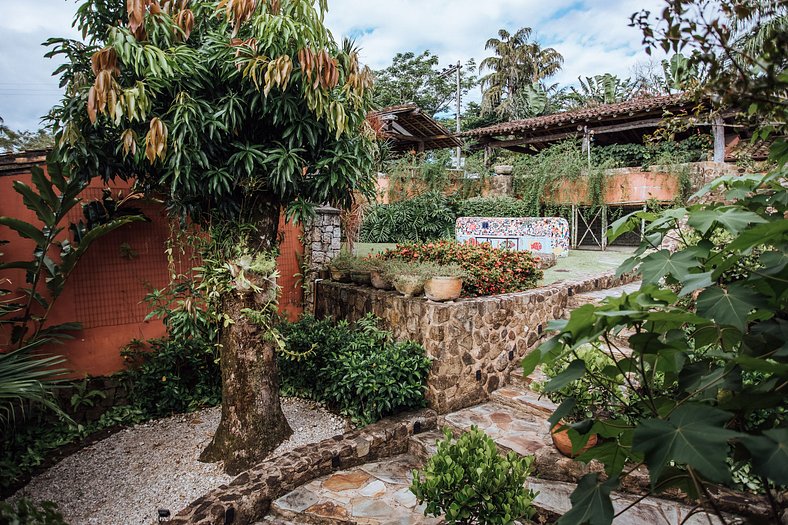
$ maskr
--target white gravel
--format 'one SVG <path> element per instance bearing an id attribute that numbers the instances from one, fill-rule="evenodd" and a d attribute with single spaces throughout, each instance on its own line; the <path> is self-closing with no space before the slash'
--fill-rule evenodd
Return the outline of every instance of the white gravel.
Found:
<path id="1" fill-rule="evenodd" d="M 168 508 L 173 514 L 204 493 L 233 479 L 222 472 L 222 463 L 206 464 L 198 461 L 199 454 L 209 442 L 219 422 L 221 408 L 217 407 L 190 414 L 184 414 L 150 422 L 120 431 L 73 454 L 34 478 L 11 498 L 25 497 L 38 501 L 55 501 L 69 525 L 89 524 L 148 525 L 155 522 L 158 508 Z M 282 408 L 294 432 L 290 439 L 281 444 L 272 454 L 277 454 L 304 444 L 313 443 L 343 432 L 350 427 L 346 421 L 313 402 L 294 398 L 282 398 Z"/>

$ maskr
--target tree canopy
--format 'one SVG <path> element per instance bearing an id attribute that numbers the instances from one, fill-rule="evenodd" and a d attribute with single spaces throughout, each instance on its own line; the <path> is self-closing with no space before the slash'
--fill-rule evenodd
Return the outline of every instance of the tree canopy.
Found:
<path id="1" fill-rule="evenodd" d="M 379 108 L 413 102 L 432 117 L 450 108 L 456 96 L 456 74 L 442 76 L 438 66 L 440 57 L 426 49 L 418 55 L 412 52 L 397 53 L 389 67 L 375 72 L 374 103 Z M 469 60 L 463 66 L 461 72 L 461 95 L 466 95 L 477 83 L 475 74 L 476 66 L 474 60 Z"/>

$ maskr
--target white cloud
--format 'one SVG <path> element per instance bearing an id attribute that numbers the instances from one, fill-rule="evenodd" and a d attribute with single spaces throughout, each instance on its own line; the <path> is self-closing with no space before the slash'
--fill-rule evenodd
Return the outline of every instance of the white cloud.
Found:
<path id="1" fill-rule="evenodd" d="M 523 26 L 532 27 L 541 42 L 559 50 L 565 57 L 564 69 L 553 80 L 566 84 L 576 83 L 578 75 L 592 75 L 608 72 L 627 77 L 634 63 L 645 58 L 639 32 L 627 26 L 630 14 L 639 9 L 655 10 L 665 0 L 639 0 L 636 5 L 629 0 L 485 0 L 391 0 L 384 2 L 365 0 L 329 0 L 330 8 L 326 21 L 336 38 L 356 35 L 358 44 L 362 47 L 362 59 L 376 70 L 387 66 L 396 52 L 430 50 L 440 57 L 442 65 L 474 58 L 478 62 L 487 55 L 483 44 L 502 27 L 512 32 Z M 10 126 L 17 128 L 37 128 L 39 119 L 59 98 L 56 80 L 48 76 L 57 64 L 43 58 L 44 48 L 38 45 L 50 36 L 77 36 L 71 25 L 76 4 L 71 0 L 0 0 L 0 103 L 0 114 Z M 479 100 L 478 91 L 469 98 Z"/>

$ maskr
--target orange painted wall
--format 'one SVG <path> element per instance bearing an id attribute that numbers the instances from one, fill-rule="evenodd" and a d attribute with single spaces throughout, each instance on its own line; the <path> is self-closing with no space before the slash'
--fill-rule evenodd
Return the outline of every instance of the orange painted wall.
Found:
<path id="1" fill-rule="evenodd" d="M 143 299 L 150 290 L 164 287 L 169 280 L 165 243 L 169 237 L 169 222 L 160 203 L 137 204 L 152 221 L 127 225 L 98 240 L 80 261 L 48 317 L 49 324 L 76 321 L 83 323 L 83 329 L 75 334 L 75 339 L 62 345 L 53 345 L 48 351 L 66 356 L 67 366 L 78 376 L 111 374 L 124 368 L 119 349 L 133 339 L 148 339 L 165 335 L 164 327 L 159 320 L 144 320 L 149 310 Z M 302 290 L 295 274 L 299 273 L 299 256 L 304 252 L 300 241 L 301 227 L 290 224 L 280 226 L 281 254 L 278 260 L 282 290 L 280 310 L 292 320 L 302 313 Z M 12 188 L 13 181 L 18 180 L 31 184 L 30 174 L 0 175 L 0 215 L 18 218 L 31 222 L 35 222 L 35 215 L 24 207 L 21 198 Z M 20 238 L 6 227 L 0 226 L 0 239 L 12 241 L 0 248 L 4 261 L 30 259 L 33 241 Z M 0 279 L 9 279 L 12 284 L 4 283 L 3 288 L 14 289 L 25 285 L 23 271 L 5 270 L 0 273 Z M 82 195 L 87 200 L 100 197 L 103 184 L 93 183 Z M 80 220 L 82 209 L 78 205 L 68 220 Z M 0 348 L 7 344 L 8 334 L 0 334 Z M 110 186 L 114 193 L 129 186 L 120 184 Z M 131 258 L 122 245 L 130 247 L 134 254 Z M 191 265 L 193 261 L 183 260 L 183 265 Z"/>
<path id="2" fill-rule="evenodd" d="M 675 175 L 665 172 L 658 172 L 642 171 L 638 169 L 617 169 L 606 175 L 604 202 L 612 204 L 617 203 L 640 203 L 652 200 L 667 202 L 672 201 L 679 192 L 679 180 Z M 588 183 L 586 178 L 580 178 L 576 180 L 564 180 L 554 196 L 548 192 L 547 202 L 551 202 L 590 205 L 591 203 L 588 193 Z"/>

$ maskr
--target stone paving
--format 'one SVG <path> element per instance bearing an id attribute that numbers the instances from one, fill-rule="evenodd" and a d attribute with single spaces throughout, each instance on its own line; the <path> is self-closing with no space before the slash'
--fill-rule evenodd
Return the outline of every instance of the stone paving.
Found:
<path id="1" fill-rule="evenodd" d="M 411 471 L 421 465 L 421 459 L 406 454 L 378 462 L 366 464 L 357 468 L 339 472 L 315 480 L 274 501 L 271 507 L 271 522 L 277 519 L 284 523 L 305 523 L 321 525 L 349 524 L 370 525 L 423 525 L 440 524 L 441 520 L 423 515 L 423 506 L 418 504 L 415 497 L 410 491 Z"/>

